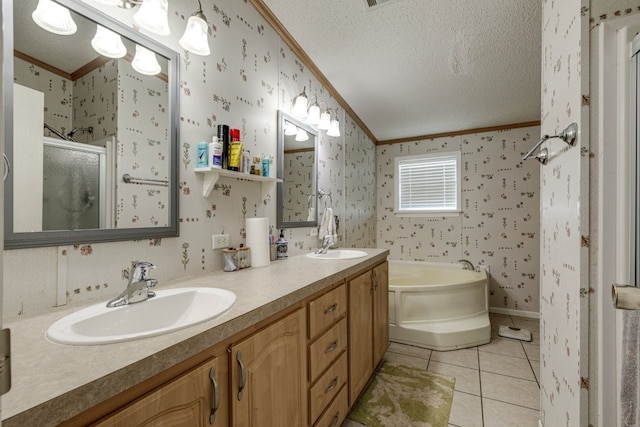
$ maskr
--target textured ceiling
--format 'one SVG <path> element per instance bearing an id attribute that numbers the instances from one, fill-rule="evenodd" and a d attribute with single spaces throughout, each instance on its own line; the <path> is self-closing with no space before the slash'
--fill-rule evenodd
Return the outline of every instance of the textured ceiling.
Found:
<path id="1" fill-rule="evenodd" d="M 364 0 L 262 0 L 379 141 L 540 120 L 541 5 L 539 1 L 525 0 L 392 0 L 370 9 Z M 307 92 L 311 97 L 317 88 L 307 88 Z"/>

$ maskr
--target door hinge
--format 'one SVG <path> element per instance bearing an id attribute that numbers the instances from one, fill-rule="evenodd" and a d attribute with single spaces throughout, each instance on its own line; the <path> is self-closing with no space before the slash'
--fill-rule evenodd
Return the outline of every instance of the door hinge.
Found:
<path id="1" fill-rule="evenodd" d="M 0 395 L 8 392 L 11 387 L 11 360 L 10 337 L 10 329 L 0 329 Z"/>

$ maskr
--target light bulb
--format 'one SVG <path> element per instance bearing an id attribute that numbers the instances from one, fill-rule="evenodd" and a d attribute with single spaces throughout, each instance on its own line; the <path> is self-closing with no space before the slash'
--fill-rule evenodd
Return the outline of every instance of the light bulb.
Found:
<path id="1" fill-rule="evenodd" d="M 205 16 L 203 15 L 201 9 L 189 17 L 185 31 L 179 42 L 180 46 L 186 50 L 195 54 L 203 56 L 209 55 L 210 51 L 208 43 L 208 27 Z"/>
<path id="2" fill-rule="evenodd" d="M 307 113 L 308 99 L 305 92 L 306 86 L 302 92 L 296 97 L 292 111 L 292 114 L 298 117 L 303 118 L 307 118 Z"/>
<path id="3" fill-rule="evenodd" d="M 52 33 L 62 35 L 69 35 L 73 34 L 77 31 L 77 27 L 68 9 L 50 0 L 39 0 L 36 10 L 32 14 L 32 18 L 37 25 L 46 30 Z"/>
<path id="4" fill-rule="evenodd" d="M 297 133 L 297 128 L 294 124 L 290 123 L 286 122 L 288 123 L 285 126 L 285 135 L 289 136 L 296 135 Z"/>
<path id="5" fill-rule="evenodd" d="M 312 125 L 318 125 L 320 121 L 320 109 L 319 105 L 316 103 L 309 107 L 308 114 L 307 122 Z"/>
<path id="6" fill-rule="evenodd" d="M 318 125 L 318 129 L 323 130 L 327 130 L 330 128 L 330 124 L 331 118 L 330 114 L 327 110 L 321 114 L 320 120 Z"/>
<path id="7" fill-rule="evenodd" d="M 95 35 L 91 42 L 92 47 L 100 54 L 106 57 L 113 58 L 123 58 L 127 53 L 126 48 L 120 36 L 116 33 L 97 24 L 97 30 Z"/>
<path id="8" fill-rule="evenodd" d="M 330 124 L 330 127 L 328 131 L 327 130 L 327 135 L 333 137 L 339 137 L 340 135 L 339 124 L 338 120 L 332 120 Z"/>
<path id="9" fill-rule="evenodd" d="M 308 133 L 304 130 L 302 129 L 298 129 L 297 132 L 297 134 L 295 138 L 295 141 L 301 142 L 306 141 L 309 139 Z"/>
<path id="10" fill-rule="evenodd" d="M 170 30 L 168 22 L 168 0 L 144 0 L 140 6 L 140 8 L 133 17 L 133 21 L 141 28 L 155 34 L 167 36 L 170 35 Z"/>
<path id="11" fill-rule="evenodd" d="M 146 48 L 136 44 L 136 53 L 134 58 L 131 64 L 133 68 L 137 71 L 142 74 L 149 75 L 155 75 L 160 73 L 161 69 L 154 52 L 153 52 Z"/>

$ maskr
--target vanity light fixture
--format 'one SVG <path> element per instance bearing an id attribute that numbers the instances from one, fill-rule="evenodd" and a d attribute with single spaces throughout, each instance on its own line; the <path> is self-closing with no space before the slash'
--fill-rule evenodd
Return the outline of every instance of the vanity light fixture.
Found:
<path id="1" fill-rule="evenodd" d="M 141 28 L 152 33 L 165 36 L 170 35 L 170 30 L 168 20 L 168 0 L 144 0 L 141 4 L 139 9 L 133 16 L 134 23 Z"/>
<path id="2" fill-rule="evenodd" d="M 327 109 L 321 114 L 319 123 L 317 127 L 321 130 L 327 130 L 330 128 L 331 116 L 329 110 L 330 109 Z"/>
<path id="3" fill-rule="evenodd" d="M 327 131 L 327 135 L 333 137 L 339 137 L 340 133 L 339 122 L 337 118 L 337 109 L 333 108 L 327 108 L 327 111 L 323 112 L 320 118 L 320 121 L 318 125 L 318 129 L 325 130 Z M 335 113 L 336 118 L 332 120 L 331 111 Z"/>
<path id="4" fill-rule="evenodd" d="M 316 95 L 315 95 L 311 97 L 311 99 L 315 98 L 316 99 L 314 103 L 309 107 L 308 112 L 307 123 L 315 126 L 319 124 L 320 120 L 320 116 L 321 108 Z"/>
<path id="5" fill-rule="evenodd" d="M 308 98 L 306 94 L 306 85 L 302 91 L 295 99 L 294 105 L 292 111 L 292 115 L 302 118 L 306 118 L 307 114 Z"/>
<path id="6" fill-rule="evenodd" d="M 208 56 L 210 52 L 208 41 L 208 22 L 206 17 L 203 12 L 200 0 L 198 0 L 198 9 L 189 17 L 185 31 L 179 42 L 180 46 L 186 50 L 195 54 L 203 56 Z"/>
<path id="7" fill-rule="evenodd" d="M 134 58 L 131 64 L 133 68 L 137 71 L 142 74 L 149 75 L 155 75 L 161 72 L 161 68 L 156 57 L 155 53 L 144 47 L 136 44 L 136 53 Z"/>
<path id="8" fill-rule="evenodd" d="M 327 135 L 333 137 L 340 137 L 339 122 L 337 119 L 333 119 L 335 120 L 331 120 L 329 130 L 327 131 Z"/>
<path id="9" fill-rule="evenodd" d="M 308 134 L 305 130 L 301 129 L 297 129 L 297 133 L 295 139 L 295 141 L 302 142 L 307 141 L 309 138 Z"/>
<path id="10" fill-rule="evenodd" d="M 128 53 L 120 35 L 100 25 L 97 25 L 97 30 L 94 37 L 91 41 L 91 44 L 95 51 L 106 57 L 113 58 L 122 58 Z"/>
<path id="11" fill-rule="evenodd" d="M 69 35 L 73 34 L 77 31 L 77 27 L 71 16 L 69 10 L 63 6 L 50 0 L 39 0 L 36 9 L 32 14 L 32 18 L 37 25 L 46 30 L 52 33 L 60 35 Z"/>
<path id="12" fill-rule="evenodd" d="M 123 2 L 120 0 L 93 0 L 96 1 L 98 3 L 110 6 L 118 6 L 123 7 Z"/>

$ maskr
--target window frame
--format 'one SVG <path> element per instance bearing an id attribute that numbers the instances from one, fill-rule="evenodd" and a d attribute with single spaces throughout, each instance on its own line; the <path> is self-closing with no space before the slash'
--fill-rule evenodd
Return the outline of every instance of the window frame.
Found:
<path id="1" fill-rule="evenodd" d="M 457 216 L 462 212 L 462 208 L 461 204 L 462 200 L 461 194 L 462 192 L 461 167 L 461 150 L 454 151 L 437 152 L 415 155 L 394 157 L 394 212 L 396 216 L 417 217 L 440 216 Z M 454 157 L 456 166 L 456 207 L 453 209 L 442 209 L 402 210 L 399 208 L 400 198 L 400 163 L 407 161 L 413 161 L 423 159 L 427 162 L 431 161 L 436 158 L 441 158 L 444 157 Z"/>

